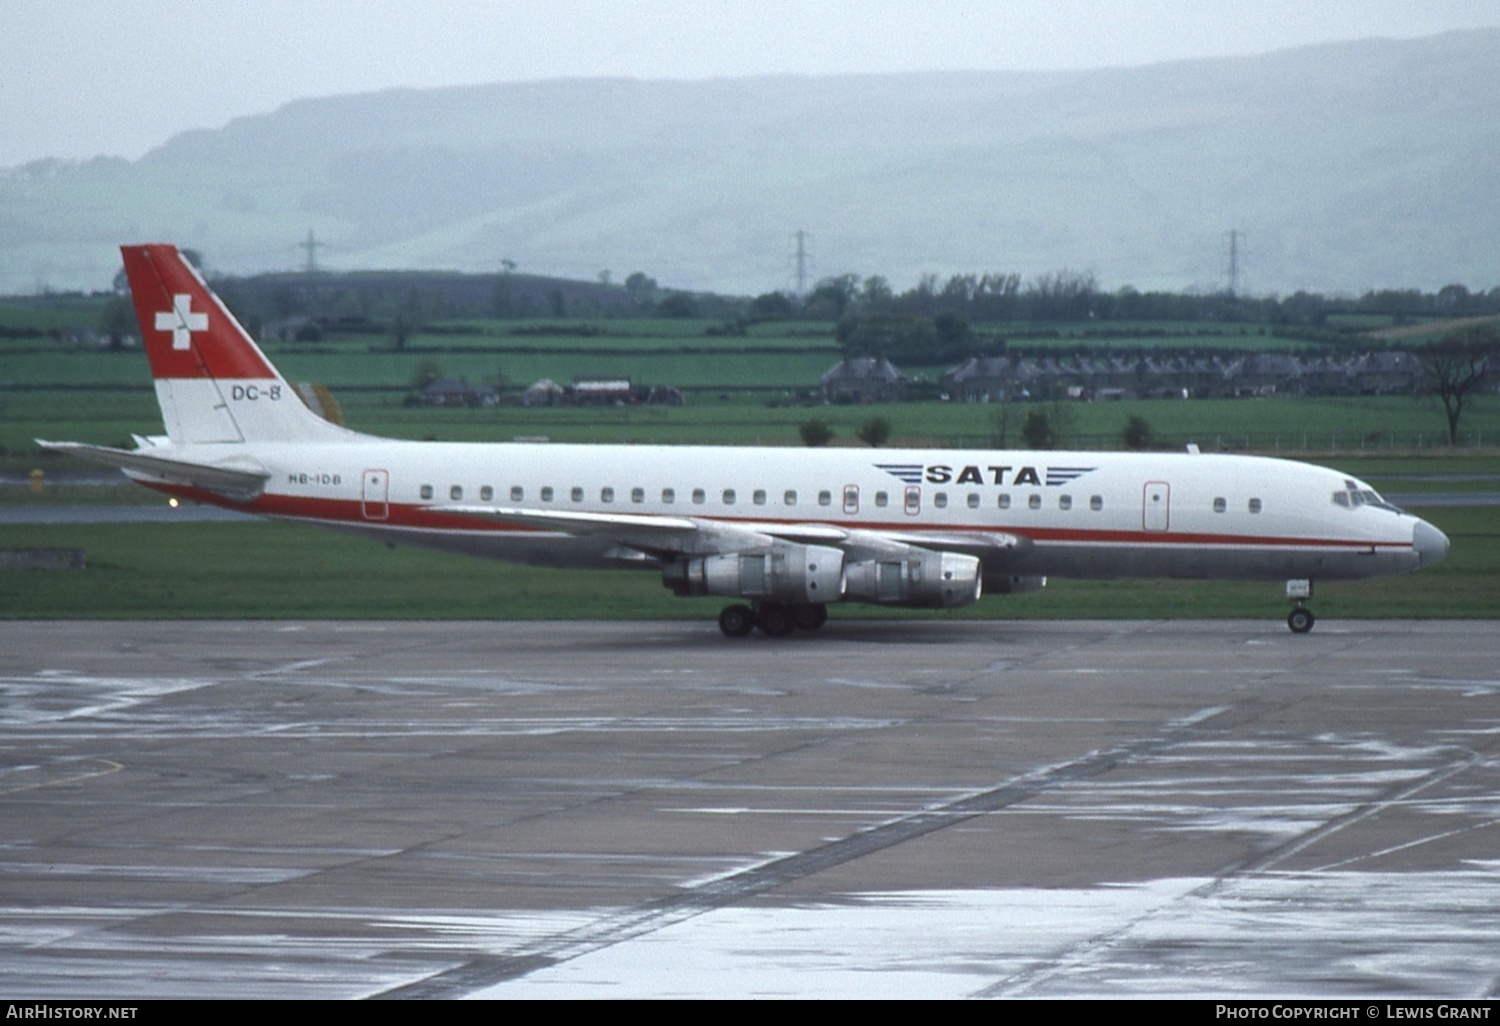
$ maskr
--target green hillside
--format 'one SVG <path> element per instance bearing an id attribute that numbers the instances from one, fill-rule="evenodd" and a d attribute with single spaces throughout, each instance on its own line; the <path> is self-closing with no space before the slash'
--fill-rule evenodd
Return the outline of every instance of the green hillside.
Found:
<path id="1" fill-rule="evenodd" d="M 1028 277 L 1063 267 L 1086 267 L 1110 287 L 1211 288 L 1223 283 L 1225 232 L 1242 232 L 1245 285 L 1261 292 L 1360 290 L 1390 284 L 1493 286 L 1500 215 L 1489 174 L 1500 156 L 1500 30 L 1474 30 L 1426 39 L 1335 44 L 1254 57 L 1060 74 L 965 73 L 667 82 L 596 80 L 524 83 L 301 100 L 270 114 L 180 136 L 140 160 L 28 165 L 0 175 L 0 293 L 106 286 L 116 269 L 119 242 L 172 241 L 202 249 L 219 268 L 241 274 L 297 266 L 309 227 L 328 245 L 320 255 L 332 268 L 409 267 L 493 271 L 508 259 L 526 271 L 583 279 L 642 270 L 677 287 L 754 295 L 790 284 L 791 233 L 811 231 L 814 275 L 881 272 L 902 287 L 922 275 L 1011 269 Z"/>

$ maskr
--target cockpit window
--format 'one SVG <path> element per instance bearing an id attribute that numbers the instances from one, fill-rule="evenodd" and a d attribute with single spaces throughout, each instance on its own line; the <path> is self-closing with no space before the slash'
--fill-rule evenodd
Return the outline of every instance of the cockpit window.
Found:
<path id="1" fill-rule="evenodd" d="M 1398 507 L 1385 501 L 1378 493 L 1367 487 L 1361 487 L 1358 482 L 1345 479 L 1345 490 L 1333 492 L 1332 501 L 1339 506 L 1352 509 L 1366 505 L 1396 513 L 1403 512 Z"/>

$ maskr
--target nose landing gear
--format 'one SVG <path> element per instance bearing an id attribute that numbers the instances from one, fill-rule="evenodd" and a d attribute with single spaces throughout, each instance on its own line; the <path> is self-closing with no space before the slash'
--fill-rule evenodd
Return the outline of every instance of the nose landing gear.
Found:
<path id="1" fill-rule="evenodd" d="M 1304 579 L 1293 579 L 1286 582 L 1286 596 L 1294 605 L 1287 618 L 1288 627 L 1293 633 L 1302 634 L 1311 631 L 1316 621 L 1313 612 L 1305 606 L 1305 602 L 1312 597 L 1312 581 Z"/>

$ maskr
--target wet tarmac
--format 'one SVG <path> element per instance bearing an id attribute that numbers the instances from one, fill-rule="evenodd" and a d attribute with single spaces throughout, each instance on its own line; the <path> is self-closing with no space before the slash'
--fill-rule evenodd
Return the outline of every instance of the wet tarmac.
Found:
<path id="1" fill-rule="evenodd" d="M 1186 996 L 1495 998 L 1500 990 L 1500 632 L 1489 622 L 1323 621 L 1311 635 L 1292 636 L 1280 622 L 833 622 L 818 636 L 728 641 L 709 623 L 2 623 L 0 635 L 0 990 L 14 998 L 611 996 Z"/>

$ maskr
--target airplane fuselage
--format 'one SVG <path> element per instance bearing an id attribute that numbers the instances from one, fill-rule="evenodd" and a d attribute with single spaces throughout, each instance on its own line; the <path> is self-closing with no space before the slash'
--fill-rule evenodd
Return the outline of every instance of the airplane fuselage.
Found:
<path id="1" fill-rule="evenodd" d="M 1302 606 L 1314 582 L 1405 572 L 1441 560 L 1449 543 L 1438 529 L 1387 504 L 1367 485 L 1332 470 L 1293 461 L 1230 455 L 1077 452 L 441 443 L 374 438 L 329 423 L 309 409 L 175 246 L 154 244 L 121 248 L 167 434 L 127 450 L 76 442 L 42 442 L 49 448 L 120 468 L 137 481 L 175 496 L 374 536 L 382 540 L 546 566 L 653 569 L 674 593 L 743 599 L 720 612 L 719 628 L 732 637 L 757 629 L 772 636 L 821 627 L 831 602 L 854 601 L 918 608 L 963 606 L 990 592 L 1031 590 L 1050 576 L 1101 578 L 1130 576 L 1286 580 L 1294 632 L 1311 629 L 1313 615 Z"/>
<path id="2" fill-rule="evenodd" d="M 1234 455 L 1031 451 L 828 449 L 406 442 L 372 438 L 362 443 L 260 443 L 250 450 L 269 475 L 263 494 L 245 501 L 137 477 L 169 493 L 253 512 L 361 531 L 391 541 L 521 562 L 579 567 L 642 565 L 610 541 L 479 519 L 453 510 L 470 503 L 604 514 L 686 517 L 739 526 L 814 524 L 890 536 L 1012 536 L 1025 544 L 978 550 L 987 579 L 996 575 L 1340 580 L 1404 572 L 1422 566 L 1420 520 L 1381 503 L 1362 501 L 1369 487 L 1334 470 L 1288 460 Z M 185 447 L 182 458 L 211 462 L 222 446 Z M 1359 502 L 1337 502 L 1339 496 L 1361 495 Z"/>

